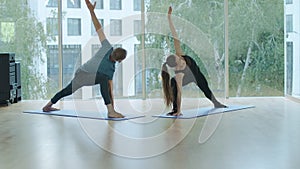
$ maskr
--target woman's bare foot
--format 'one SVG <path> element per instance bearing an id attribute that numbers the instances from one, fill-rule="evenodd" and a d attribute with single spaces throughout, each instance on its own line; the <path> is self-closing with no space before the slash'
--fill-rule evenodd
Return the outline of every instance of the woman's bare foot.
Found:
<path id="1" fill-rule="evenodd" d="M 170 116 L 181 116 L 183 114 L 181 113 L 173 110 L 166 115 Z"/>
<path id="2" fill-rule="evenodd" d="M 227 108 L 227 106 L 222 104 L 218 102 L 214 104 L 214 107 L 217 108 Z"/>

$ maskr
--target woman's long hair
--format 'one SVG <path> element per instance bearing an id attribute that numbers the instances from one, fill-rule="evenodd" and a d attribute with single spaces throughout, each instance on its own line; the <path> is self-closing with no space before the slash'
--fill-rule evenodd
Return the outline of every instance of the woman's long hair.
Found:
<path id="1" fill-rule="evenodd" d="M 165 102 L 167 106 L 170 106 L 173 101 L 173 95 L 170 83 L 170 75 L 168 71 L 168 69 L 166 65 L 167 65 L 166 61 L 162 66 L 161 76 L 162 78 L 162 84 L 164 96 Z"/>

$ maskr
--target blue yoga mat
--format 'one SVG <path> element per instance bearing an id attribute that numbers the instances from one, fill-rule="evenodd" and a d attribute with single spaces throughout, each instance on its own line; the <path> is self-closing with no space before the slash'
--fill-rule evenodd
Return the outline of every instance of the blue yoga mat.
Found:
<path id="1" fill-rule="evenodd" d="M 186 110 L 182 111 L 182 115 L 180 116 L 170 116 L 166 114 L 154 115 L 153 116 L 153 117 L 164 118 L 168 118 L 185 119 L 189 119 L 196 118 L 204 116 L 208 116 L 209 115 L 223 113 L 235 111 L 245 109 L 252 108 L 256 107 L 252 105 L 232 105 L 225 108 L 220 108 L 206 107 L 195 109 Z"/>
<path id="2" fill-rule="evenodd" d="M 108 118 L 106 114 L 107 113 L 93 112 L 88 111 L 84 112 L 82 111 L 78 112 L 74 110 L 60 110 L 56 111 L 44 112 L 41 110 L 25 110 L 27 111 L 23 111 L 23 113 L 33 114 L 48 115 L 59 116 L 68 117 L 83 118 L 99 120 L 109 120 L 118 121 L 127 120 L 144 117 L 144 115 L 128 114 L 124 114 L 125 117 L 123 118 Z"/>

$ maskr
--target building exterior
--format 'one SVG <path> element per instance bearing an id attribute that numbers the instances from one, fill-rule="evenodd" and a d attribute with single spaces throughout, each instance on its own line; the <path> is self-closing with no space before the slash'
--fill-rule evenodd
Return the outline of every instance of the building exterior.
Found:
<path id="1" fill-rule="evenodd" d="M 300 98 L 300 52 L 299 48 L 300 44 L 300 12 L 299 14 L 300 6 L 300 2 L 297 0 L 285 0 L 285 21 L 286 43 L 285 60 L 286 66 L 286 70 L 285 85 L 286 83 L 285 91 L 286 95 L 289 95 L 295 97 Z"/>
<path id="2" fill-rule="evenodd" d="M 115 73 L 114 82 L 114 93 L 118 96 L 130 96 L 135 94 L 134 88 L 125 87 L 134 85 L 135 64 L 134 53 L 136 45 L 140 44 L 135 35 L 141 33 L 141 0 L 91 0 L 92 3 L 96 1 L 96 7 L 95 12 L 100 22 L 108 39 L 113 46 L 118 47 L 122 47 L 126 49 L 128 53 L 127 58 L 118 67 Z M 71 79 L 77 67 L 87 61 L 101 46 L 90 16 L 90 14 L 86 6 L 85 1 L 81 0 L 62 0 L 62 20 L 61 24 L 62 28 L 62 58 L 63 86 L 67 85 Z M 47 0 L 43 1 L 31 0 L 29 3 L 37 19 L 44 24 L 47 34 L 52 37 L 47 46 L 47 51 L 45 54 L 46 61 L 42 72 L 49 78 L 56 82 L 55 85 L 57 85 L 60 77 L 58 70 L 59 66 L 58 33 L 58 0 Z M 85 99 L 100 96 L 99 86 L 95 86 L 93 87 L 85 87 L 80 91 L 79 98 Z"/>

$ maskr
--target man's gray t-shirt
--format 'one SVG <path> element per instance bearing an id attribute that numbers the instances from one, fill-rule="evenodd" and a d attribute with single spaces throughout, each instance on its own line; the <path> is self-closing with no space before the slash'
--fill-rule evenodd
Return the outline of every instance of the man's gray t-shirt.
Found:
<path id="1" fill-rule="evenodd" d="M 106 39 L 101 42 L 101 47 L 96 54 L 80 67 L 80 69 L 90 73 L 100 73 L 104 74 L 108 76 L 109 80 L 112 80 L 114 72 L 115 72 L 115 62 L 113 62 L 110 60 L 110 56 L 113 50 L 113 49 L 111 45 L 107 39 Z"/>

